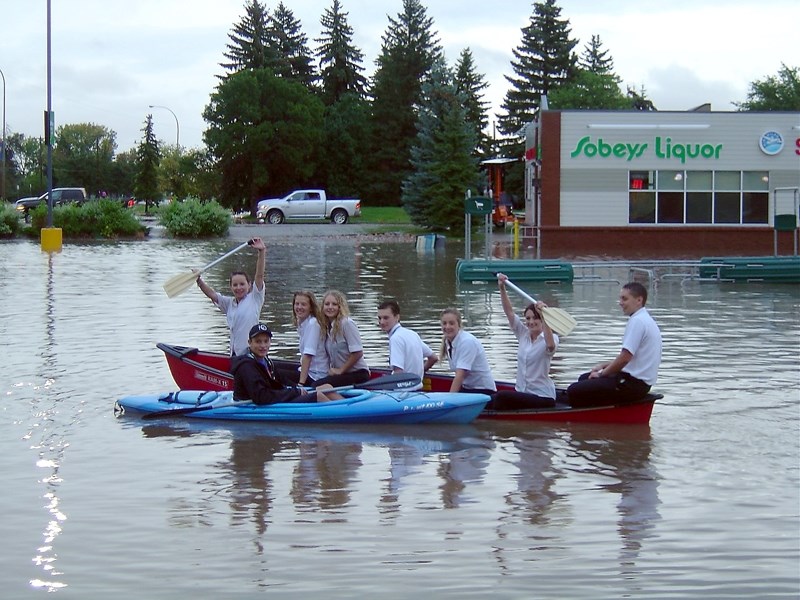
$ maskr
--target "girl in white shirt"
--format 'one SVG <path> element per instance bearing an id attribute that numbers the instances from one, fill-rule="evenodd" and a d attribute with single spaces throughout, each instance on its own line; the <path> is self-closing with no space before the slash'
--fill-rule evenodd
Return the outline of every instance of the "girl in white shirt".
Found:
<path id="1" fill-rule="evenodd" d="M 443 334 L 441 358 L 448 358 L 450 370 L 455 372 L 449 392 L 467 392 L 493 394 L 496 390 L 495 384 L 484 348 L 478 339 L 472 334 L 461 328 L 461 313 L 455 308 L 448 308 L 441 312 L 441 323 Z"/>
<path id="2" fill-rule="evenodd" d="M 328 383 L 335 387 L 364 383 L 370 378 L 370 372 L 367 364 L 363 356 L 363 346 L 357 325 L 349 315 L 349 310 L 346 299 L 343 293 L 337 290 L 329 290 L 323 295 L 321 334 L 330 364 L 327 377 L 317 381 L 315 385 Z"/>
<path id="3" fill-rule="evenodd" d="M 551 360 L 558 346 L 558 338 L 542 319 L 541 310 L 546 306 L 543 302 L 532 303 L 525 308 L 524 314 L 525 322 L 515 314 L 505 286 L 507 276 L 501 273 L 497 277 L 503 309 L 511 329 L 518 341 L 516 380 L 514 391 L 501 391 L 494 395 L 491 403 L 487 405 L 487 409 L 500 410 L 516 410 L 530 408 L 543 408 L 555 406 L 556 388 L 549 374 Z"/>

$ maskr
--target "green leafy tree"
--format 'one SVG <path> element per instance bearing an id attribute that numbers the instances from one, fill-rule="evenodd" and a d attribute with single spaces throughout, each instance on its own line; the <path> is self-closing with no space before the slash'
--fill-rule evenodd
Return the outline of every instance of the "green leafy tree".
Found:
<path id="1" fill-rule="evenodd" d="M 53 164 L 54 186 L 78 186 L 86 188 L 89 195 L 106 189 L 106 182 L 110 174 L 116 145 L 116 134 L 104 126 L 91 123 L 61 125 L 57 130 L 53 156 Z"/>
<path id="2" fill-rule="evenodd" d="M 245 14 L 240 21 L 233 26 L 224 55 L 228 62 L 219 63 L 226 71 L 234 73 L 246 69 L 275 68 L 278 63 L 278 56 L 274 48 L 269 44 L 270 36 L 269 30 L 270 26 L 268 11 L 265 6 L 257 0 L 249 0 L 245 5 Z"/>
<path id="3" fill-rule="evenodd" d="M 411 146 L 416 136 L 417 108 L 420 102 L 422 82 L 426 80 L 434 63 L 442 54 L 441 46 L 433 29 L 433 22 L 419 0 L 403 0 L 403 10 L 395 18 L 389 17 L 389 25 L 382 39 L 382 45 L 372 83 L 373 112 L 371 121 L 372 139 L 370 146 L 370 181 L 368 193 L 369 201 L 376 205 L 397 205 L 400 199 L 402 182 L 410 170 L 409 158 Z"/>
<path id="4" fill-rule="evenodd" d="M 278 58 L 278 64 L 273 68 L 276 75 L 294 80 L 313 90 L 317 76 L 315 71 L 313 58 L 308 46 L 308 39 L 302 30 L 302 25 L 299 19 L 295 18 L 294 13 L 280 1 L 270 19 L 268 43 Z"/>
<path id="5" fill-rule="evenodd" d="M 404 179 L 402 197 L 403 204 L 413 223 L 439 230 L 458 228 L 463 224 L 464 216 L 463 202 L 466 191 L 478 185 L 478 165 L 473 153 L 476 142 L 474 127 L 466 120 L 465 94 L 460 93 L 447 66 L 440 59 L 433 70 L 430 80 L 423 84 L 422 96 L 418 124 L 418 134 L 410 152 L 413 171 Z"/>
<path id="6" fill-rule="evenodd" d="M 148 212 L 151 205 L 156 204 L 160 197 L 158 181 L 158 171 L 161 155 L 160 149 L 153 128 L 152 114 L 148 114 L 142 131 L 144 135 L 137 149 L 137 169 L 134 192 L 136 197 L 141 200 L 145 200 L 145 212 Z"/>
<path id="7" fill-rule="evenodd" d="M 514 135 L 526 124 L 533 120 L 534 114 L 538 108 L 541 96 L 549 93 L 564 83 L 573 75 L 577 59 L 572 50 L 578 42 L 570 37 L 571 31 L 568 20 L 561 18 L 561 8 L 556 5 L 555 0 L 546 0 L 542 2 L 535 2 L 529 24 L 522 28 L 522 42 L 512 51 L 514 58 L 511 63 L 515 76 L 505 76 L 511 87 L 507 92 L 501 108 L 505 112 L 497 117 L 500 131 L 507 135 Z"/>
<path id="8" fill-rule="evenodd" d="M 354 91 L 340 97 L 337 102 L 327 107 L 325 111 L 322 146 L 322 159 L 319 164 L 319 174 L 321 183 L 332 197 L 364 197 L 366 166 L 367 162 L 365 150 L 369 141 L 369 103 Z"/>
<path id="9" fill-rule="evenodd" d="M 254 213 L 256 201 L 267 195 L 281 194 L 299 185 L 306 185 L 316 169 L 323 121 L 324 106 L 320 100 L 309 92 L 301 83 L 275 76 L 268 68 L 234 73 L 219 84 L 203 114 L 208 126 L 203 137 L 217 166 L 221 179 L 220 189 L 221 203 L 229 208 L 240 209 L 246 206 Z"/>
<path id="10" fill-rule="evenodd" d="M 121 197 L 129 197 L 134 195 L 137 170 L 137 149 L 130 149 L 124 152 L 116 154 L 112 166 L 110 178 L 107 187 L 110 194 Z"/>
<path id="11" fill-rule="evenodd" d="M 353 30 L 347 19 L 349 13 L 343 12 L 340 0 L 333 0 L 332 6 L 325 11 L 321 18 L 322 31 L 320 37 L 314 40 L 319 44 L 316 53 L 320 63 L 322 96 L 326 105 L 331 105 L 337 102 L 347 93 L 354 93 L 360 97 L 364 96 L 367 83 L 362 73 L 364 69 L 362 65 L 364 56 L 360 49 L 353 44 Z"/>
<path id="12" fill-rule="evenodd" d="M 783 63 L 776 76 L 769 76 L 764 79 L 751 82 L 747 96 L 747 101 L 733 103 L 741 111 L 800 111 L 800 70 L 796 67 L 790 67 Z"/>
<path id="13" fill-rule="evenodd" d="M 488 123 L 488 117 L 487 113 L 489 102 L 484 100 L 484 92 L 489 87 L 483 75 L 477 72 L 472 53 L 469 48 L 465 48 L 461 53 L 455 67 L 454 81 L 457 91 L 465 96 L 465 112 L 467 122 L 472 126 L 477 142 L 475 153 L 486 155 L 490 152 L 491 140 L 485 133 Z"/>
<path id="14" fill-rule="evenodd" d="M 631 100 L 623 94 L 619 86 L 619 79 L 611 73 L 598 73 L 582 69 L 578 69 L 574 78 L 569 82 L 552 91 L 548 97 L 549 106 L 553 109 L 631 109 Z"/>
<path id="15" fill-rule="evenodd" d="M 45 177 L 46 163 L 46 150 L 43 137 L 31 137 L 16 133 L 12 133 L 6 137 L 7 152 L 12 158 L 14 167 L 10 170 L 12 176 L 7 175 L 8 179 L 7 186 L 7 195 L 12 196 L 11 190 L 17 190 L 13 195 L 20 197 L 25 196 L 37 196 L 46 191 L 46 181 Z"/>

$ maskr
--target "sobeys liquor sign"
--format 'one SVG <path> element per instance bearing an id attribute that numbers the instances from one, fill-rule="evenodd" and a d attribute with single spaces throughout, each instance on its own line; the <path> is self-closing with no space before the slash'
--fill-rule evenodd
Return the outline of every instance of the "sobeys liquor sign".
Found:
<path id="1" fill-rule="evenodd" d="M 673 142 L 670 137 L 656 136 L 652 143 L 644 142 L 608 142 L 601 138 L 593 141 L 591 136 L 585 136 L 579 140 L 575 148 L 569 155 L 573 158 L 583 156 L 589 158 L 599 158 L 624 159 L 628 162 L 645 156 L 653 156 L 658 159 L 677 160 L 682 163 L 698 158 L 718 160 L 724 144 L 679 143 Z"/>

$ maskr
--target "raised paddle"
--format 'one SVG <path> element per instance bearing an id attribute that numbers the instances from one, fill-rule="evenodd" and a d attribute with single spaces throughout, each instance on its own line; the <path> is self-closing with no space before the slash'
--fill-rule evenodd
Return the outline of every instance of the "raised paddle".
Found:
<path id="1" fill-rule="evenodd" d="M 421 380 L 418 376 L 411 373 L 399 373 L 379 377 L 360 384 L 336 387 L 324 391 L 329 392 L 353 389 L 380 390 L 390 390 L 395 391 L 413 388 L 420 384 Z M 216 406 L 212 404 L 159 411 L 143 415 L 143 420 L 149 420 L 166 417 L 174 417 L 213 409 L 250 404 L 250 401 L 237 401 Z"/>
<path id="2" fill-rule="evenodd" d="M 577 324 L 576 320 L 566 311 L 562 309 L 554 307 L 544 307 L 541 312 L 543 321 L 556 333 L 561 336 L 565 336 L 572 332 Z M 519 294 L 533 304 L 536 300 L 506 278 L 505 285 Z"/>
<path id="3" fill-rule="evenodd" d="M 182 273 L 172 277 L 164 283 L 163 287 L 169 298 L 172 298 L 182 293 L 194 284 L 200 275 L 207 270 L 247 246 L 253 244 L 253 240 L 249 240 L 220 257 L 199 270 Z"/>

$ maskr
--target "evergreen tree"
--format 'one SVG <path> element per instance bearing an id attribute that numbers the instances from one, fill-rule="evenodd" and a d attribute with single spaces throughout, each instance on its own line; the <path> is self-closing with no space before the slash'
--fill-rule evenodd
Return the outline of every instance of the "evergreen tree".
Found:
<path id="1" fill-rule="evenodd" d="M 137 169 L 134 192 L 136 197 L 145 200 L 145 213 L 147 213 L 150 206 L 158 201 L 159 197 L 158 176 L 158 169 L 161 155 L 157 139 L 154 133 L 152 118 L 152 114 L 148 114 L 143 129 L 144 136 L 137 149 Z"/>
<path id="2" fill-rule="evenodd" d="M 465 94 L 459 92 L 451 73 L 441 58 L 434 67 L 429 80 L 423 84 L 418 123 L 418 133 L 410 152 L 410 160 L 413 171 L 405 177 L 402 187 L 402 202 L 413 223 L 441 230 L 458 228 L 464 223 L 464 198 L 467 190 L 476 188 L 478 183 L 478 170 L 477 159 L 473 156 L 476 140 L 474 129 L 466 119 Z"/>
<path id="3" fill-rule="evenodd" d="M 602 50 L 602 44 L 599 35 L 592 35 L 591 41 L 585 46 L 577 65 L 583 70 L 598 74 L 613 74 L 613 59 L 608 56 L 608 50 Z"/>
<path id="4" fill-rule="evenodd" d="M 629 86 L 627 89 L 627 96 L 629 103 L 629 107 L 635 110 L 646 111 L 656 111 L 657 109 L 652 102 L 647 96 L 644 86 L 642 86 L 639 92 Z"/>
<path id="5" fill-rule="evenodd" d="M 320 20 L 322 27 L 321 36 L 315 40 L 319 44 L 316 55 L 319 59 L 323 99 L 327 106 L 339 101 L 345 93 L 352 92 L 363 98 L 366 87 L 366 79 L 362 74 L 363 68 L 362 64 L 364 55 L 352 42 L 353 30 L 347 19 L 349 13 L 343 12 L 340 0 L 333 0 L 332 6 L 324 12 Z"/>
<path id="6" fill-rule="evenodd" d="M 325 111 L 322 146 L 322 155 L 325 159 L 320 161 L 320 184 L 326 188 L 329 195 L 333 197 L 364 197 L 367 149 L 369 140 L 369 102 L 354 91 L 342 95 L 337 102 L 327 107 Z"/>
<path id="7" fill-rule="evenodd" d="M 312 90 L 317 78 L 311 53 L 308 47 L 308 38 L 302 31 L 301 22 L 295 18 L 294 13 L 281 2 L 280 2 L 274 11 L 270 20 L 269 35 L 268 43 L 278 58 L 278 63 L 274 69 L 276 75 L 294 80 Z"/>
<path id="8" fill-rule="evenodd" d="M 487 155 L 492 141 L 485 133 L 488 123 L 487 109 L 489 104 L 484 98 L 483 92 L 489 87 L 482 74 L 476 72 L 473 56 L 469 48 L 465 48 L 461 53 L 455 67 L 454 81 L 458 92 L 463 93 L 465 97 L 465 106 L 466 120 L 473 128 L 477 142 L 476 152 Z"/>
<path id="9" fill-rule="evenodd" d="M 522 42 L 513 52 L 515 59 L 511 63 L 516 77 L 505 76 L 512 87 L 506 94 L 502 107 L 505 114 L 498 115 L 500 131 L 507 135 L 515 135 L 522 126 L 530 122 L 539 106 L 540 98 L 566 81 L 573 75 L 577 59 L 572 50 L 578 42 L 570 38 L 570 28 L 568 20 L 560 18 L 561 8 L 555 5 L 555 0 L 546 0 L 542 2 L 535 2 L 529 25 L 522 29 Z"/>
<path id="10" fill-rule="evenodd" d="M 416 134 L 417 109 L 420 99 L 422 81 L 426 80 L 434 62 L 443 52 L 433 28 L 433 22 L 419 0 L 403 0 L 403 11 L 394 18 L 389 17 L 389 25 L 382 39 L 382 46 L 372 84 L 373 111 L 371 127 L 374 136 L 370 145 L 371 164 L 369 170 L 371 180 L 368 192 L 369 201 L 377 205 L 397 205 L 400 199 L 402 182 L 409 171 L 409 152 Z"/>
<path id="11" fill-rule="evenodd" d="M 227 50 L 223 55 L 228 61 L 219 64 L 228 72 L 237 72 L 244 69 L 275 68 L 278 62 L 278 57 L 274 50 L 269 44 L 269 18 L 268 11 L 264 5 L 257 0 L 249 0 L 245 6 L 245 15 L 233 28 L 232 32 L 228 34 L 230 41 L 226 46 Z"/>

